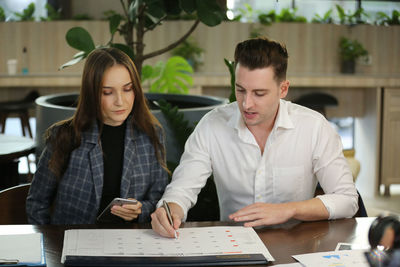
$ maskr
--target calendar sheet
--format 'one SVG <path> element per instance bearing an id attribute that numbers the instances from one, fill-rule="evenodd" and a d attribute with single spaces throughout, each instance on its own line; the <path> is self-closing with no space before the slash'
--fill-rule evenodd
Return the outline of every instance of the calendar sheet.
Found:
<path id="1" fill-rule="evenodd" d="M 270 261 L 274 260 L 268 250 L 253 229 L 239 226 L 227 227 L 218 227 L 180 228 L 179 235 L 178 239 L 172 238 L 161 237 L 151 229 L 82 229 L 66 230 L 64 236 L 64 243 L 61 262 L 64 263 L 66 256 L 126 256 L 130 257 L 138 256 L 142 257 L 189 256 L 225 255 L 232 254 L 263 254 L 266 259 Z"/>

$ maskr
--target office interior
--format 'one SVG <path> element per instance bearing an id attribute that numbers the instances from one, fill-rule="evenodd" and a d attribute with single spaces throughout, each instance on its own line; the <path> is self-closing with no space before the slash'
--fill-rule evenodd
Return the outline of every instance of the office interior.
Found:
<path id="1" fill-rule="evenodd" d="M 374 25 L 378 10 L 390 15 L 393 10 L 400 10 L 400 1 L 333 1 L 289 0 L 285 1 L 239 0 L 223 0 L 218 2 L 227 6 L 229 18 L 242 14 L 240 21 L 224 21 L 213 28 L 200 24 L 190 36 L 204 51 L 201 56 L 202 63 L 193 74 L 193 84 L 189 94 L 228 97 L 230 93 L 230 75 L 223 59 L 233 60 L 235 44 L 249 37 L 255 32 L 285 43 L 289 53 L 288 79 L 292 83 L 287 99 L 293 101 L 306 94 L 321 92 L 331 95 L 338 101 L 337 105 L 325 107 L 326 116 L 342 134 L 344 147 L 360 165 L 355 184 L 366 202 L 367 210 L 374 216 L 381 212 L 400 213 L 400 143 L 399 139 L 400 133 L 400 25 Z M 104 11 L 111 10 L 122 12 L 118 0 L 88 0 L 84 1 L 42 0 L 1 0 L 0 5 L 5 8 L 7 21 L 0 22 L 1 47 L 0 52 L 0 102 L 19 100 L 35 89 L 41 96 L 64 93 L 75 93 L 79 90 L 82 62 L 61 70 L 60 66 L 70 60 L 78 52 L 66 43 L 65 34 L 72 27 L 81 26 L 91 34 L 95 44 L 106 44 L 109 39 L 108 21 L 104 19 Z M 153 51 L 178 39 L 194 23 L 189 20 L 172 20 L 146 34 L 145 51 Z M 355 74 L 344 74 L 340 72 L 339 40 L 342 36 L 359 41 L 368 52 L 368 56 L 357 60 Z M 361 6 L 369 16 L 365 17 L 364 23 L 345 25 L 338 23 L 310 23 L 315 14 L 322 16 L 332 8 L 332 17 L 338 19 L 335 5 L 341 5 L 349 14 Z M 298 15 L 306 17 L 308 22 L 282 22 L 264 25 L 257 21 L 257 14 L 265 10 L 280 10 L 294 7 Z M 31 1 L 36 4 L 35 21 L 13 21 L 13 12 L 21 12 Z M 48 21 L 39 21 L 47 15 L 44 6 L 47 2 L 63 8 L 62 13 L 67 19 Z M 21 135 L 20 120 L 13 115 L 8 120 L 5 134 Z M 153 65 L 170 57 L 172 53 L 166 53 L 147 60 L 145 64 Z M 36 131 L 35 108 L 29 111 L 34 138 L 38 138 Z M 10 59 L 17 59 L 16 74 L 9 74 L 7 63 Z M 27 173 L 26 157 L 20 159 L 19 170 L 23 175 Z M 35 171 L 35 156 L 30 154 L 30 173 Z M 86 14 L 90 20 L 74 20 L 73 16 Z M 125 42 L 121 36 L 116 35 L 116 41 Z"/>

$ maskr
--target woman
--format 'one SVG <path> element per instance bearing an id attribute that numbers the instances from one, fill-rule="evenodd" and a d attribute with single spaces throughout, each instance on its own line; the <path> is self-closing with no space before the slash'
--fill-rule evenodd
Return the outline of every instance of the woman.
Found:
<path id="1" fill-rule="evenodd" d="M 111 210 L 113 221 L 132 221 L 145 222 L 150 221 L 150 215 L 162 194 L 167 183 L 167 170 L 165 162 L 165 151 L 160 125 L 147 106 L 136 68 L 130 58 L 118 49 L 110 48 L 100 48 L 90 53 L 84 66 L 81 89 L 77 109 L 73 117 L 55 124 L 46 132 L 46 146 L 41 156 L 27 199 L 27 213 L 29 222 L 33 224 L 94 224 L 97 217 L 114 197 L 137 199 L 137 204 L 125 204 L 121 206 L 114 206 Z"/>

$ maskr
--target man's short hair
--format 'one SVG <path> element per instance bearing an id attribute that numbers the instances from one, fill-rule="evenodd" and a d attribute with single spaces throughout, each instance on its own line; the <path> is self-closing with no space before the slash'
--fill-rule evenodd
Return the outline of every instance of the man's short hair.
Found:
<path id="1" fill-rule="evenodd" d="M 253 70 L 259 68 L 265 68 L 270 66 L 274 69 L 275 78 L 278 82 L 282 81 L 286 79 L 286 75 L 288 60 L 288 55 L 287 50 L 285 45 L 275 41 L 269 39 L 265 37 L 257 37 L 259 38 L 249 39 L 241 42 L 236 46 L 234 59 L 235 61 L 235 66 L 240 63 L 240 65 Z"/>

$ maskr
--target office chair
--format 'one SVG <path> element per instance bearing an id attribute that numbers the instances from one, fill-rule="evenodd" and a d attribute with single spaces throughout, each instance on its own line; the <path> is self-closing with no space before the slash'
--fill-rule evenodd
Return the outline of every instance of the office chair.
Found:
<path id="1" fill-rule="evenodd" d="M 39 97 L 39 93 L 36 91 L 30 91 L 24 98 L 20 100 L 8 101 L 0 102 L 0 121 L 1 133 L 5 133 L 6 122 L 7 118 L 12 114 L 16 114 L 20 118 L 23 136 L 26 136 L 26 129 L 28 132 L 31 139 L 33 137 L 29 122 L 29 109 L 34 107 L 36 97 Z"/>
<path id="2" fill-rule="evenodd" d="M 12 114 L 16 114 L 20 119 L 22 131 L 23 136 L 27 136 L 26 131 L 28 132 L 30 138 L 33 138 L 32 131 L 29 122 L 29 110 L 35 106 L 35 100 L 41 95 L 36 91 L 30 91 L 24 98 L 20 100 L 8 101 L 0 102 L 0 123 L 1 133 L 5 132 L 7 118 Z M 30 161 L 27 155 L 28 169 L 28 182 L 32 177 L 32 173 L 30 167 Z"/>
<path id="3" fill-rule="evenodd" d="M 0 191 L 0 224 L 28 224 L 26 212 L 26 200 L 30 187 L 30 183 L 26 183 L 28 184 L 23 184 L 19 185 Z"/>
<path id="4" fill-rule="evenodd" d="M 336 98 L 332 95 L 320 92 L 315 92 L 307 94 L 301 96 L 297 99 L 293 101 L 294 103 L 307 107 L 316 111 L 320 113 L 326 117 L 326 112 L 325 107 L 334 106 L 338 106 L 338 102 Z"/>

